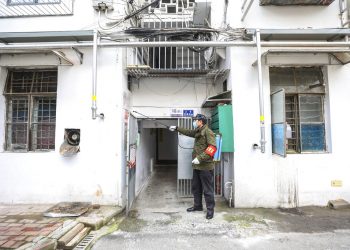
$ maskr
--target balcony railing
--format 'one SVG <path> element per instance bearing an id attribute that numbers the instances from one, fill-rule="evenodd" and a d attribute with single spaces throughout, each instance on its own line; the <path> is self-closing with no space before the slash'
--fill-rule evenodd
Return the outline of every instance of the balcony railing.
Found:
<path id="1" fill-rule="evenodd" d="M 73 0 L 0 0 L 0 18 L 15 17 L 23 17 L 44 16 L 54 16 L 73 15 Z"/>
<path id="2" fill-rule="evenodd" d="M 129 57 L 128 65 L 145 65 L 152 69 L 164 70 L 169 69 L 173 70 L 177 69 L 190 70 L 201 70 L 208 69 L 208 64 L 205 58 L 205 53 L 207 53 L 208 48 L 182 47 L 150 47 L 146 48 L 132 48 L 132 56 Z M 145 37 L 142 41 L 155 42 L 162 42 L 172 40 L 179 40 L 186 39 L 185 33 L 188 32 L 185 23 L 175 19 L 173 22 L 171 19 L 163 22 L 154 20 L 153 22 L 143 22 L 140 30 Z M 147 39 L 147 33 L 153 35 Z M 158 31 L 159 35 L 155 35 Z"/>

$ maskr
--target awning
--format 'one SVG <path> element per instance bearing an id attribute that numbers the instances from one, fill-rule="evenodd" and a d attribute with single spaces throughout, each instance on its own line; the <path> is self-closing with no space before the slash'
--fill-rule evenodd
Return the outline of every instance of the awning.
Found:
<path id="1" fill-rule="evenodd" d="M 350 29 L 346 28 L 329 28 L 325 29 L 260 29 L 261 37 L 261 41 L 284 40 L 294 41 L 301 40 L 308 40 L 315 41 L 319 40 L 326 41 L 333 41 L 342 39 L 346 36 L 350 36 Z M 247 29 L 247 36 L 252 40 L 254 36 L 256 31 L 255 29 Z"/>
<path id="2" fill-rule="evenodd" d="M 336 49 L 338 48 L 331 49 L 327 49 L 317 48 L 319 49 L 305 48 L 300 49 L 298 48 L 292 48 L 288 49 L 272 49 L 268 50 L 261 55 L 264 61 L 265 65 L 282 64 L 284 63 L 280 62 L 276 62 L 268 59 L 272 58 L 268 56 L 273 56 L 277 57 L 280 56 L 282 57 L 287 55 L 291 59 L 293 54 L 298 56 L 303 55 L 309 55 L 309 57 L 319 55 L 323 55 L 323 60 L 315 59 L 315 64 L 324 65 L 344 65 L 350 63 L 350 49 Z M 302 64 L 312 64 L 307 59 L 307 57 L 303 57 L 303 61 Z M 256 66 L 257 62 L 256 60 L 253 64 L 253 66 Z"/>
<path id="3" fill-rule="evenodd" d="M 74 42 L 93 41 L 93 30 L 79 30 L 77 31 L 52 31 L 30 32 L 0 32 L 0 42 L 5 44 L 10 43 L 29 43 L 38 42 L 42 43 L 43 42 Z"/>
<path id="4" fill-rule="evenodd" d="M 39 43 L 72 42 L 91 42 L 93 39 L 93 30 L 83 30 L 81 31 L 55 31 L 33 32 L 0 32 L 0 42 L 5 44 L 12 43 L 20 44 L 31 43 Z M 56 56 L 58 60 L 57 65 L 64 66 L 66 65 L 69 66 L 73 65 L 73 60 L 64 54 L 61 50 L 57 49 L 38 49 L 34 48 L 29 50 L 13 49 L 0 50 L 0 55 L 39 54 L 51 54 Z M 75 54 L 78 58 L 81 65 L 82 64 L 83 58 L 83 53 L 78 50 L 77 48 L 71 47 Z"/>
<path id="5" fill-rule="evenodd" d="M 215 107 L 217 104 L 222 103 L 228 104 L 231 103 L 232 99 L 231 95 L 231 91 L 227 91 L 220 93 L 216 95 L 208 97 L 203 103 L 202 106 L 202 108 L 206 108 Z"/>

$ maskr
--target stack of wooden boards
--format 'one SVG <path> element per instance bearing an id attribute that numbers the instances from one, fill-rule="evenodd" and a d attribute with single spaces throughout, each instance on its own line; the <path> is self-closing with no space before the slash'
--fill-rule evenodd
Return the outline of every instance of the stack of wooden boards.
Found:
<path id="1" fill-rule="evenodd" d="M 89 227 L 84 226 L 84 224 L 71 220 L 67 220 L 69 221 L 65 221 L 63 225 L 49 235 L 49 238 L 56 239 L 58 244 L 57 248 L 60 249 L 72 249 L 90 232 L 91 228 Z"/>

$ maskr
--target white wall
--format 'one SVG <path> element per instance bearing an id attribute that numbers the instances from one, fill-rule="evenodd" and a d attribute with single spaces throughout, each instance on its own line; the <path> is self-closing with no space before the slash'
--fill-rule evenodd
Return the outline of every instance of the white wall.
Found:
<path id="1" fill-rule="evenodd" d="M 339 111 L 350 105 L 349 66 L 330 66 L 327 71 L 329 85 L 328 87 L 329 107 L 328 129 L 326 133 L 331 134 L 332 140 L 328 140 L 328 144 L 332 143 L 332 152 L 321 154 L 289 154 L 284 158 L 272 154 L 271 131 L 270 92 L 268 66 L 263 65 L 266 138 L 266 153 L 262 154 L 259 150 L 252 150 L 252 143 L 259 143 L 260 138 L 259 119 L 259 108 L 257 68 L 250 66 L 256 58 L 256 51 L 252 48 L 236 48 L 231 50 L 231 65 L 233 112 L 234 125 L 235 129 L 234 138 L 235 149 L 234 162 L 235 188 L 235 203 L 237 207 L 263 207 L 319 205 L 323 206 L 327 204 L 328 200 L 340 198 L 350 200 L 350 177 L 347 173 L 350 166 L 347 156 L 348 135 L 346 137 L 349 118 L 344 113 Z M 343 187 L 331 187 L 331 180 L 342 180 Z M 288 61 L 289 57 L 284 57 L 282 61 Z M 303 65 L 302 57 L 298 64 Z"/>
<path id="2" fill-rule="evenodd" d="M 205 113 L 209 110 L 202 110 L 201 106 L 204 100 L 209 96 L 215 94 L 215 87 L 210 79 L 207 79 L 203 78 L 147 78 L 140 79 L 138 83 L 134 83 L 132 89 L 132 103 L 133 109 L 148 116 L 159 117 L 170 117 L 171 109 L 176 108 L 181 108 L 194 109 L 194 113 L 201 112 Z M 141 115 L 140 118 L 144 118 Z"/>
<path id="3" fill-rule="evenodd" d="M 178 142 L 178 138 L 177 133 L 172 132 L 167 129 L 159 129 L 158 132 L 158 160 L 177 160 Z"/>
<path id="4" fill-rule="evenodd" d="M 242 1 L 229 1 L 228 16 L 227 14 L 228 22 L 233 27 L 258 28 L 275 29 L 280 28 L 284 29 L 293 28 L 335 28 L 340 27 L 338 0 L 335 0 L 330 6 L 259 6 L 259 0 L 255 0 L 244 21 L 241 22 L 242 13 L 241 11 Z"/>
<path id="5" fill-rule="evenodd" d="M 91 120 L 91 84 L 92 54 L 90 49 L 81 49 L 85 56 L 83 65 L 76 64 L 70 67 L 58 67 L 57 111 L 55 151 L 49 152 L 32 152 L 24 153 L 0 152 L 0 161 L 1 180 L 0 185 L 0 202 L 28 203 L 32 202 L 39 203 L 43 202 L 74 201 L 88 201 L 115 204 L 121 204 L 121 163 L 123 158 L 122 139 L 122 117 L 123 93 L 122 89 L 125 85 L 122 70 L 122 60 L 118 60 L 122 54 L 122 49 L 100 49 L 98 55 L 99 60 L 97 98 L 98 112 L 102 112 L 106 115 L 104 120 Z M 64 128 L 81 128 L 81 136 L 80 151 L 75 157 L 64 157 L 59 154 L 59 148 L 63 140 Z M 0 143 L 4 144 L 5 107 L 4 98 L 1 94 L 0 102 L 0 128 L 1 134 Z M 45 65 L 46 61 L 40 58 L 40 62 L 33 54 L 31 63 Z M 0 89 L 4 87 L 5 79 L 4 68 L 2 68 L 0 79 Z M 102 195 L 96 196 L 101 191 Z"/>
<path id="6" fill-rule="evenodd" d="M 92 5 L 92 1 L 82 0 L 73 0 L 73 4 L 74 14 L 66 16 L 52 16 L 32 17 L 10 18 L 2 18 L 0 21 L 0 28 L 1 32 L 18 32 L 41 31 L 53 31 L 76 30 L 89 30 L 93 29 L 98 28 L 97 19 L 97 12 L 93 9 Z M 124 7 L 125 1 L 120 0 L 116 0 L 115 3 L 113 12 L 109 12 L 109 15 L 113 17 L 120 17 L 120 15 L 124 15 Z M 107 22 L 111 22 L 111 20 L 107 20 L 102 13 L 101 25 L 103 25 Z"/>
<path id="7" fill-rule="evenodd" d="M 137 148 L 137 154 L 136 159 L 137 163 L 136 170 L 136 193 L 139 193 L 144 185 L 145 185 L 151 173 L 151 159 L 155 160 L 156 150 L 156 129 L 151 129 L 142 129 L 140 135 L 140 143 Z"/>

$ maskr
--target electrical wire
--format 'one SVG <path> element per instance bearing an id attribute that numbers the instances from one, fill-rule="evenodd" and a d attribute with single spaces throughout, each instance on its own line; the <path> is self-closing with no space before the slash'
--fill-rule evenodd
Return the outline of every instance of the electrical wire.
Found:
<path id="1" fill-rule="evenodd" d="M 156 91 L 150 88 L 147 84 L 147 83 L 142 84 L 150 91 L 155 94 L 161 96 L 172 96 L 177 94 L 187 87 L 190 84 L 188 83 L 186 84 L 174 92 L 170 94 L 163 94 Z"/>

